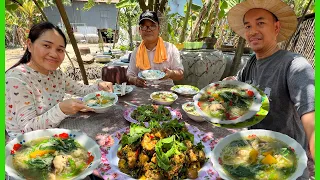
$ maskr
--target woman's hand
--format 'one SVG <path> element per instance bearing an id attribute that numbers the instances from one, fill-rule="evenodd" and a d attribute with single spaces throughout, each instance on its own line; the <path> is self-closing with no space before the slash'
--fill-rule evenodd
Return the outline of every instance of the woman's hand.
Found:
<path id="1" fill-rule="evenodd" d="M 101 90 L 109 92 L 113 92 L 113 84 L 110 82 L 103 81 L 98 83 L 99 90 Z"/>
<path id="2" fill-rule="evenodd" d="M 94 111 L 93 109 L 87 106 L 81 101 L 77 99 L 67 99 L 69 100 L 65 100 L 59 103 L 59 106 L 61 110 L 64 114 L 69 115 L 75 114 L 81 110 L 84 111 Z"/>

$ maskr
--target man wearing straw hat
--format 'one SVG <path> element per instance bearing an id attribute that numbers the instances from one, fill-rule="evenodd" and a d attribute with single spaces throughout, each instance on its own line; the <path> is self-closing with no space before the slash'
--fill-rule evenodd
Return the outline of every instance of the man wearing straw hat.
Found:
<path id="1" fill-rule="evenodd" d="M 266 129 L 275 131 L 286 134 L 298 141 L 306 150 L 309 146 L 312 157 L 314 158 L 314 110 L 314 94 L 315 90 L 314 85 L 314 71 L 312 67 L 305 58 L 298 54 L 280 49 L 278 43 L 288 39 L 295 31 L 297 24 L 297 18 L 293 10 L 285 3 L 279 0 L 248 0 L 234 6 L 228 13 L 228 22 L 230 26 L 237 34 L 246 39 L 252 49 L 255 53 L 247 62 L 243 69 L 238 72 L 237 76 L 237 80 L 251 84 L 258 87 L 268 95 L 270 102 L 270 109 L 266 118 L 252 128 Z M 308 178 L 308 174 L 305 172 L 302 178 Z"/>

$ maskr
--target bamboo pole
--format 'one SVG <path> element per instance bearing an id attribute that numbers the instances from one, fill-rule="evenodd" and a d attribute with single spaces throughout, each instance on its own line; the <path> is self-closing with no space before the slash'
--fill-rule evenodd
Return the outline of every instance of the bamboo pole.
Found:
<path id="1" fill-rule="evenodd" d="M 60 13 L 62 19 L 66 28 L 67 33 L 70 39 L 70 41 L 72 45 L 75 52 L 75 53 L 79 66 L 82 76 L 84 84 L 88 85 L 87 75 L 86 74 L 83 63 L 80 53 L 80 52 L 77 45 L 72 29 L 68 19 L 68 17 L 65 10 L 61 0 L 55 0 L 57 7 Z"/>

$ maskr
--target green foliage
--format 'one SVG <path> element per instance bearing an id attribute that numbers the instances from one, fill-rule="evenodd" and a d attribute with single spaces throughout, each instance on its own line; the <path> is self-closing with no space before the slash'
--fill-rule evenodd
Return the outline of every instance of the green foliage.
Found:
<path id="1" fill-rule="evenodd" d="M 96 5 L 97 4 L 93 1 L 95 0 L 88 0 L 88 2 L 84 4 L 84 8 L 83 6 L 82 10 L 87 11 L 89 11 L 92 7 Z"/>

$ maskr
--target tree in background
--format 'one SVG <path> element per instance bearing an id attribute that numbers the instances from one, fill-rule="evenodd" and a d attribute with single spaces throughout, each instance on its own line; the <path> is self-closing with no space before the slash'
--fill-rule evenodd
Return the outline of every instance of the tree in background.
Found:
<path id="1" fill-rule="evenodd" d="M 134 22 L 138 22 L 139 15 L 141 14 L 141 9 L 139 8 L 139 4 L 134 0 L 121 0 L 120 2 L 116 4 L 116 8 L 118 8 L 119 12 L 119 19 L 118 17 L 119 22 L 119 26 L 127 31 L 129 35 L 129 50 L 133 50 L 134 49 L 133 38 L 132 30 L 133 24 L 131 23 L 137 24 Z"/>

